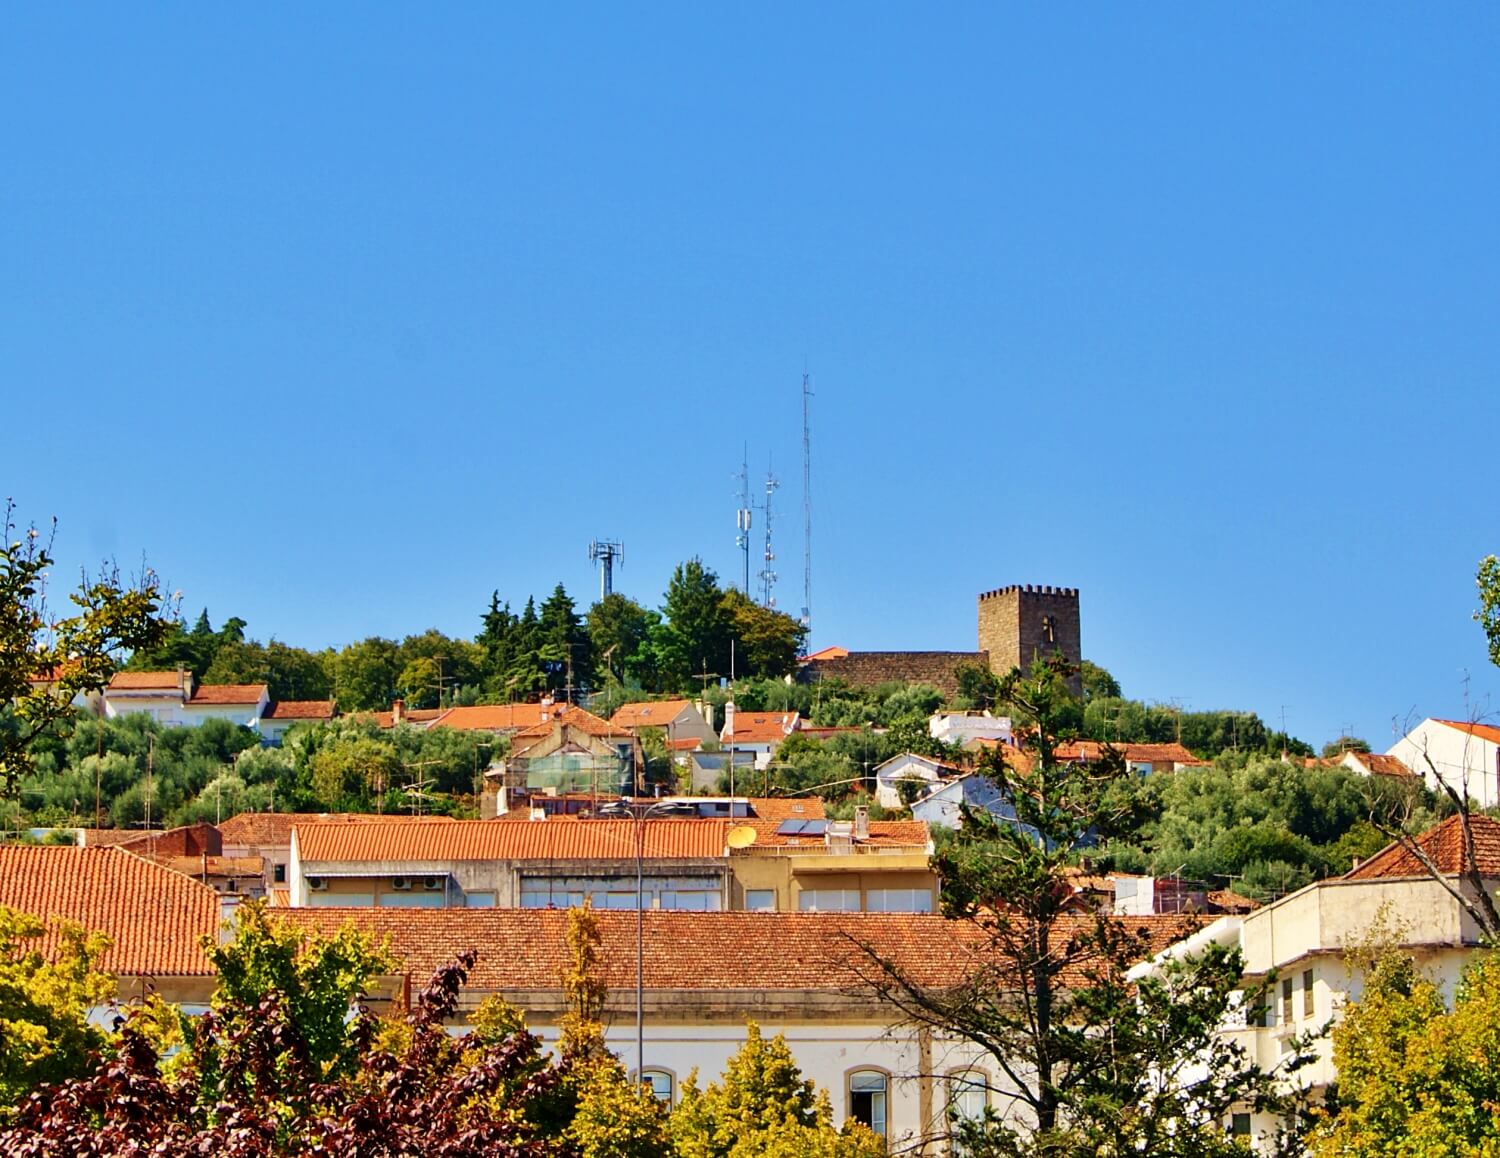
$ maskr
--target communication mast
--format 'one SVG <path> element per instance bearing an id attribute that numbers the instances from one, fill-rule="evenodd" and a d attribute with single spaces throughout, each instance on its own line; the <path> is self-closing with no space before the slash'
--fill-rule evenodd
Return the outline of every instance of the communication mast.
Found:
<path id="1" fill-rule="evenodd" d="M 617 559 L 623 567 L 623 543 L 617 541 L 595 540 L 590 543 L 589 552 L 590 560 L 600 566 L 600 597 L 601 601 L 613 592 L 613 566 Z"/>
<path id="2" fill-rule="evenodd" d="M 739 504 L 736 514 L 737 533 L 736 546 L 742 552 L 743 570 L 742 589 L 747 598 L 751 596 L 750 579 L 750 568 L 752 511 L 749 487 L 748 462 L 748 449 L 747 444 L 743 453 L 742 468 L 737 477 L 740 483 Z"/>
<path id="3" fill-rule="evenodd" d="M 762 589 L 762 604 L 768 608 L 775 608 L 774 586 L 778 577 L 774 568 L 775 556 L 773 548 L 773 494 L 780 487 L 779 479 L 768 469 L 765 486 L 765 497 L 763 506 L 764 518 L 764 539 L 763 568 L 759 573 Z"/>
<path id="4" fill-rule="evenodd" d="M 810 645 L 811 635 L 812 579 L 812 513 L 810 435 L 810 400 L 812 396 L 809 373 L 804 372 L 802 386 L 803 432 L 803 488 L 804 510 L 804 601 L 800 618 L 807 633 L 806 640 Z"/>

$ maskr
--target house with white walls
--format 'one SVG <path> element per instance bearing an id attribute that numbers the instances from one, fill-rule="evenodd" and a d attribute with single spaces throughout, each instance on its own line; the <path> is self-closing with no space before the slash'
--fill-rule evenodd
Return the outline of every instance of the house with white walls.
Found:
<path id="1" fill-rule="evenodd" d="M 768 767 L 779 745 L 800 726 L 800 714 L 796 712 L 756 712 L 740 711 L 732 701 L 725 704 L 725 719 L 720 735 L 721 747 L 731 748 L 737 752 L 748 751 L 755 753 L 755 766 L 759 771 Z"/>
<path id="2" fill-rule="evenodd" d="M 1500 804 L 1500 727 L 1478 723 L 1429 718 L 1414 727 L 1387 751 L 1387 755 L 1397 758 L 1436 791 L 1444 784 L 1467 795 L 1486 808 Z"/>
<path id="3" fill-rule="evenodd" d="M 937 758 L 913 753 L 903 753 L 887 760 L 873 769 L 876 782 L 875 797 L 882 808 L 899 809 L 907 806 L 902 794 L 905 786 L 910 785 L 909 791 L 923 796 L 937 782 L 957 778 L 965 773 L 963 768 Z"/>
<path id="4" fill-rule="evenodd" d="M 1250 1058 L 1269 1072 L 1289 1061 L 1296 1037 L 1337 1020 L 1348 1003 L 1359 999 L 1364 989 L 1363 972 L 1350 953 L 1379 936 L 1390 937 L 1450 999 L 1464 967 L 1481 945 L 1480 927 L 1452 892 L 1476 896 L 1467 876 L 1474 866 L 1491 897 L 1500 892 L 1500 822 L 1476 813 L 1471 820 L 1476 857 L 1470 862 L 1459 817 L 1453 816 L 1416 838 L 1416 843 L 1444 879 L 1436 880 L 1407 843 L 1394 843 L 1341 877 L 1316 882 L 1245 915 L 1221 917 L 1138 970 L 1158 968 L 1166 957 L 1191 955 L 1209 942 L 1239 947 L 1244 957 L 1247 992 L 1269 983 L 1262 1016 L 1246 1016 L 1262 1002 L 1234 1009 L 1220 1032 L 1245 1048 Z M 1331 1039 L 1325 1034 L 1313 1041 L 1314 1060 L 1287 1077 L 1319 1100 L 1336 1082 Z M 1274 1134 L 1275 1120 L 1244 1108 L 1230 1125 L 1253 1139 Z"/>
<path id="5" fill-rule="evenodd" d="M 104 713 L 107 718 L 119 718 L 133 714 L 145 714 L 158 723 L 168 726 L 197 726 L 211 719 L 222 719 L 238 725 L 257 728 L 271 703 L 267 684 L 227 685 L 198 684 L 190 671 L 180 670 L 173 672 L 119 672 L 112 677 L 102 696 Z"/>

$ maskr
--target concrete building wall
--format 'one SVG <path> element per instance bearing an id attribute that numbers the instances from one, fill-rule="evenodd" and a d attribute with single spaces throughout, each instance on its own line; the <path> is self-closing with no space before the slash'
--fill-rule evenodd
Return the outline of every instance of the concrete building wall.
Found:
<path id="1" fill-rule="evenodd" d="M 1437 788 L 1439 778 L 1455 789 L 1465 791 L 1484 808 L 1500 804 L 1500 745 L 1433 719 L 1426 719 L 1389 749 L 1387 754 L 1399 758 L 1415 773 L 1423 777 L 1429 787 Z"/>

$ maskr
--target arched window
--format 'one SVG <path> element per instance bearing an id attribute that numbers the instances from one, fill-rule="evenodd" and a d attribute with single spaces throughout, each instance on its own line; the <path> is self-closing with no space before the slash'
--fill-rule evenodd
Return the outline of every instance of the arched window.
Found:
<path id="1" fill-rule="evenodd" d="M 643 1071 L 642 1079 L 650 1088 L 655 1097 L 669 1107 L 674 1104 L 675 1088 L 675 1076 L 671 1071 L 659 1068 L 647 1068 Z"/>
<path id="2" fill-rule="evenodd" d="M 848 1079 L 848 1116 L 864 1124 L 877 1134 L 884 1136 L 887 1132 L 888 1077 L 883 1071 L 862 1069 L 850 1072 Z"/>
<path id="3" fill-rule="evenodd" d="M 974 1069 L 954 1071 L 947 1076 L 947 1114 L 950 1132 L 950 1152 L 956 1156 L 964 1154 L 958 1135 L 961 1123 L 967 1121 L 979 1121 L 983 1119 L 988 1105 L 988 1080 L 985 1071 Z"/>

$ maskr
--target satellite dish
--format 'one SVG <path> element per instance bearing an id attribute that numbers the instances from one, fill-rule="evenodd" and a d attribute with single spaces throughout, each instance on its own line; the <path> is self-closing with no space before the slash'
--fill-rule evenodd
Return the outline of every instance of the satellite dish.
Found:
<path id="1" fill-rule="evenodd" d="M 757 839 L 757 832 L 753 827 L 742 825 L 730 829 L 726 837 L 726 843 L 730 849 L 741 849 L 753 845 Z"/>

